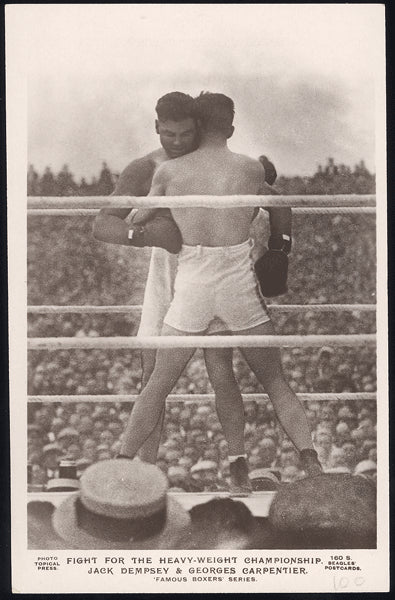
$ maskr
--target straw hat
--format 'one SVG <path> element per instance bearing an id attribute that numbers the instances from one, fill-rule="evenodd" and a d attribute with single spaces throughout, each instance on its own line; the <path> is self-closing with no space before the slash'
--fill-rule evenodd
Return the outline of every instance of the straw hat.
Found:
<path id="1" fill-rule="evenodd" d="M 158 467 L 136 460 L 131 460 L 122 458 L 100 461 L 87 468 L 80 479 L 80 492 L 67 498 L 56 510 L 53 517 L 53 524 L 56 531 L 72 548 L 87 549 L 127 549 L 131 548 L 150 549 L 173 548 L 189 529 L 190 519 L 189 514 L 172 498 L 167 495 L 167 479 Z"/>
<path id="2" fill-rule="evenodd" d="M 54 492 L 69 491 L 71 492 L 79 489 L 79 480 L 77 479 L 56 477 L 56 478 L 51 479 L 47 482 L 46 486 L 46 490 Z"/>

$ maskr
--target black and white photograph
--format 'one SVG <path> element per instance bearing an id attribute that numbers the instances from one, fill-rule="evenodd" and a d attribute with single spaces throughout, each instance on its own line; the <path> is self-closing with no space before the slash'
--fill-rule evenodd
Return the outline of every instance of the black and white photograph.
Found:
<path id="1" fill-rule="evenodd" d="M 6 6 L 8 241 L 9 249 L 12 591 L 34 593 L 360 592 L 381 592 L 389 590 L 387 286 L 385 102 L 385 9 L 383 5 L 341 4 L 41 4 Z"/>

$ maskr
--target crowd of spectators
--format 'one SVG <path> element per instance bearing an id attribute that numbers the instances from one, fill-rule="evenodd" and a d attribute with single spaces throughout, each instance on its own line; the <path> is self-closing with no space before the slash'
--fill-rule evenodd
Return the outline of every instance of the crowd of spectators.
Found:
<path id="1" fill-rule="evenodd" d="M 91 217 L 36 217 L 28 221 L 28 305 L 111 304 L 141 304 L 150 251 L 100 244 L 91 235 Z M 294 218 L 288 294 L 273 300 L 275 304 L 375 303 L 375 220 L 373 214 L 298 215 Z M 60 458 L 75 459 L 80 473 L 90 463 L 115 456 L 132 403 L 41 403 L 30 404 L 28 419 L 29 460 L 32 466 L 32 484 L 41 486 L 57 474 Z M 186 490 L 226 489 L 229 470 L 227 447 L 212 403 L 169 404 L 158 460 L 159 467 L 166 472 L 172 487 Z M 139 352 L 123 350 L 59 350 L 29 352 L 28 391 L 30 395 L 138 394 L 140 387 L 141 372 Z M 313 432 L 315 445 L 326 470 L 373 471 L 376 460 L 376 402 L 330 401 L 306 402 L 307 415 Z M 376 355 L 373 347 L 304 348 L 283 349 L 282 354 L 286 377 L 295 392 L 376 392 Z M 268 401 L 249 401 L 245 404 L 246 422 L 245 435 L 251 472 L 269 468 L 279 473 L 283 481 L 292 481 L 301 477 L 297 454 L 279 426 Z M 60 336 L 101 336 L 134 335 L 138 326 L 138 312 L 125 315 L 28 315 L 29 335 L 33 337 Z M 283 193 L 374 193 L 374 179 L 362 162 L 352 170 L 330 160 L 310 178 L 278 178 L 277 189 Z M 375 331 L 374 312 L 281 313 L 271 309 L 276 331 L 282 334 L 370 333 Z M 55 176 L 48 167 L 41 176 L 30 166 L 28 176 L 28 195 L 104 195 L 112 192 L 115 177 L 104 163 L 100 176 L 89 184 L 82 180 L 78 186 L 66 166 Z M 202 357 L 199 350 L 175 388 L 175 393 L 211 393 Z M 234 360 L 236 375 L 243 393 L 263 392 L 236 350 Z M 267 221 L 255 226 L 258 252 L 264 243 Z"/>

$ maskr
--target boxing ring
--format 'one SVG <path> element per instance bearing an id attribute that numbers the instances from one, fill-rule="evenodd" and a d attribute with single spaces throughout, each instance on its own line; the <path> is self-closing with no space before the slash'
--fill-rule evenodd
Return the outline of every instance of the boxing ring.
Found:
<path id="1" fill-rule="evenodd" d="M 164 207 L 172 208 L 189 207 L 292 207 L 292 214 L 375 214 L 376 195 L 353 195 L 225 196 L 128 197 L 124 196 L 62 197 L 28 197 L 28 217 L 53 216 L 95 216 L 101 208 L 143 208 Z M 224 335 L 194 336 L 88 337 L 60 337 L 28 338 L 27 345 L 28 350 L 64 350 L 168 348 L 273 347 L 309 347 L 336 346 L 357 347 L 376 346 L 376 334 L 343 334 L 339 335 L 322 334 L 318 335 Z M 28 313 L 49 315 L 68 314 L 139 314 L 142 305 L 101 306 L 97 305 L 76 305 L 70 306 L 36 305 L 28 307 Z M 376 304 L 294 304 L 290 305 L 268 304 L 269 311 L 276 313 L 290 313 L 371 312 L 376 310 Z M 56 402 L 66 403 L 87 402 L 134 402 L 138 396 L 123 394 L 77 395 L 31 395 L 27 398 L 29 403 Z M 376 400 L 376 392 L 354 393 L 298 393 L 298 398 L 303 401 L 369 401 Z M 249 498 L 239 498 L 255 516 L 266 516 L 275 492 L 254 492 Z M 230 496 L 228 492 L 187 493 L 174 492 L 174 497 L 188 510 L 193 506 L 217 497 Z M 177 402 L 192 403 L 214 401 L 214 394 L 171 394 L 166 401 L 170 403 Z M 29 493 L 29 500 L 46 500 L 57 504 L 67 493 L 44 493 Z M 260 401 L 268 399 L 267 394 L 243 394 L 243 401 Z"/>

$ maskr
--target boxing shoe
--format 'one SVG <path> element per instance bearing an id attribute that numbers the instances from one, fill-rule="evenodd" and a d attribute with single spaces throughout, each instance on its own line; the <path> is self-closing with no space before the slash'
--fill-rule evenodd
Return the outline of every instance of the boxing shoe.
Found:
<path id="1" fill-rule="evenodd" d="M 230 463 L 230 493 L 231 497 L 245 497 L 249 496 L 252 492 L 252 486 L 248 476 L 248 467 L 246 459 L 241 456 L 234 461 Z"/>
<path id="2" fill-rule="evenodd" d="M 317 452 L 312 449 L 308 448 L 300 451 L 299 457 L 301 467 L 308 477 L 315 477 L 322 474 L 323 470 L 318 458 Z"/>

